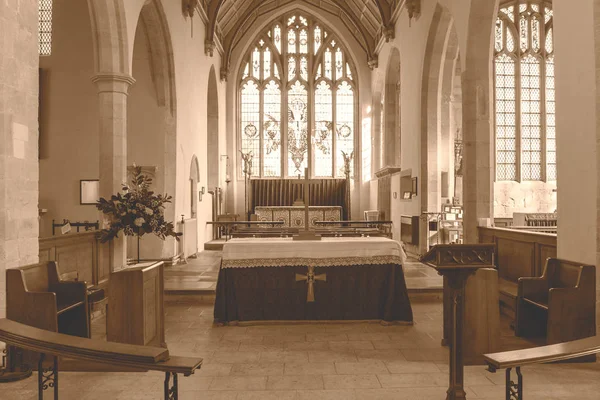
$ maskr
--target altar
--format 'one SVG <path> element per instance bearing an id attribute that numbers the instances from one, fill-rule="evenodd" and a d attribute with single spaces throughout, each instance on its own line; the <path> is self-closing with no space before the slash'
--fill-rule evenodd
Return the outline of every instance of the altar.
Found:
<path id="1" fill-rule="evenodd" d="M 218 280 L 214 312 L 215 323 L 223 323 L 253 321 L 344 320 L 369 320 L 412 323 L 413 317 L 402 268 L 406 256 L 399 243 L 390 239 L 381 237 L 361 238 L 342 238 L 328 237 L 318 241 L 294 241 L 290 238 L 246 239 L 233 239 L 224 245 L 222 262 Z"/>

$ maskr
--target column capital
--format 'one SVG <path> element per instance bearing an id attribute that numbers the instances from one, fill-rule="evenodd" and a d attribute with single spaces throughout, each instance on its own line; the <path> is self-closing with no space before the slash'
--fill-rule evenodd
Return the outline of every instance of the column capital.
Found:
<path id="1" fill-rule="evenodd" d="M 98 93 L 109 92 L 118 92 L 127 95 L 129 88 L 137 81 L 131 76 L 126 74 L 118 73 L 98 73 L 91 78 L 92 82 L 93 82 L 97 85 Z"/>

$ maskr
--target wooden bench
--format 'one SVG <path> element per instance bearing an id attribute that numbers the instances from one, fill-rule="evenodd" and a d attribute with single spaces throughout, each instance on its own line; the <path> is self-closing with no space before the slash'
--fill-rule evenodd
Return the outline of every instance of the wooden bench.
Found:
<path id="1" fill-rule="evenodd" d="M 600 337 L 595 336 L 587 338 L 568 342 L 526 349 L 488 354 L 484 354 L 484 359 L 490 372 L 495 372 L 501 369 L 506 369 L 506 378 L 505 382 L 506 386 L 506 400 L 523 400 L 523 377 L 521 371 L 521 366 L 562 361 L 576 358 L 589 357 L 595 357 L 595 354 L 600 353 Z M 512 368 L 516 368 L 517 380 L 516 384 L 512 379 L 511 374 Z"/>
<path id="2" fill-rule="evenodd" d="M 145 371 L 151 370 L 165 372 L 164 389 L 164 399 L 178 399 L 178 387 L 177 374 L 190 375 L 201 366 L 202 362 L 200 358 L 170 356 L 168 350 L 163 348 L 124 344 L 71 336 L 53 332 L 26 325 L 7 319 L 0 319 L 0 341 L 17 348 L 36 352 L 40 354 L 38 365 L 38 389 L 39 399 L 43 399 L 43 391 L 53 386 L 55 400 L 59 399 L 58 384 L 58 357 L 66 357 L 78 360 L 108 364 L 115 366 L 128 367 Z M 45 356 L 53 356 L 53 363 L 51 367 L 44 367 Z"/>
<path id="3" fill-rule="evenodd" d="M 596 301 L 596 279 L 594 266 L 548 257 L 542 277 L 525 277 L 519 278 L 518 285 L 515 330 L 516 336 L 527 337 L 546 337 L 546 344 L 552 344 L 566 342 L 596 335 L 595 305 Z"/>
<path id="4" fill-rule="evenodd" d="M 50 331 L 83 337 L 90 337 L 89 327 L 87 287 L 86 282 L 63 281 L 60 277 L 58 265 L 54 260 L 49 262 L 25 266 L 6 270 L 7 304 L 7 318 L 25 324 Z"/>

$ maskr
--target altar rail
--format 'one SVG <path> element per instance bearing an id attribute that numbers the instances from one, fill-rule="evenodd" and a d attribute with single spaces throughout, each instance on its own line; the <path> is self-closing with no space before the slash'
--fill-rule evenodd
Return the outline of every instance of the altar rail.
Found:
<path id="1" fill-rule="evenodd" d="M 600 337 L 595 336 L 588 338 L 567 342 L 551 345 L 519 350 L 502 352 L 483 355 L 490 372 L 495 372 L 500 369 L 506 369 L 505 375 L 506 393 L 505 400 L 523 400 L 523 377 L 521 371 L 521 366 L 561 361 L 588 356 L 600 353 Z M 516 367 L 517 382 L 512 381 L 511 370 Z"/>
<path id="2" fill-rule="evenodd" d="M 170 357 L 168 350 L 163 348 L 116 343 L 93 339 L 82 338 L 48 331 L 30 326 L 6 319 L 0 319 L 0 341 L 16 348 L 28 350 L 40 353 L 40 358 L 38 364 L 38 389 L 39 399 L 43 399 L 43 391 L 53 387 L 55 400 L 59 400 L 58 369 L 58 357 L 67 357 L 73 359 L 138 369 L 142 371 L 152 370 L 165 372 L 164 391 L 164 399 L 178 399 L 178 389 L 177 374 L 190 375 L 202 365 L 202 358 L 180 357 Z M 44 362 L 46 354 L 53 357 L 53 363 L 52 367 L 45 367 Z"/>
<path id="3" fill-rule="evenodd" d="M 106 288 L 111 270 L 109 253 L 110 243 L 100 244 L 99 231 L 84 232 L 60 236 L 56 236 L 39 239 L 39 262 L 42 263 L 50 261 L 54 261 L 58 262 L 61 278 L 65 280 L 75 280 L 87 282 L 88 286 L 97 286 L 101 288 Z"/>
<path id="4" fill-rule="evenodd" d="M 497 249 L 496 263 L 498 270 L 501 312 L 513 318 L 516 308 L 517 282 L 520 277 L 542 276 L 546 258 L 557 257 L 557 236 L 553 234 L 501 228 L 479 227 L 479 243 L 494 243 Z"/>

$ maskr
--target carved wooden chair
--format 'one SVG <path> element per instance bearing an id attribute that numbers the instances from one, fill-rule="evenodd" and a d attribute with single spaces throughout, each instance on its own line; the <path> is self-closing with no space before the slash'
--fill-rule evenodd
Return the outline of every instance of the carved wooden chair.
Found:
<path id="1" fill-rule="evenodd" d="M 546 344 L 552 344 L 574 340 L 596 335 L 595 306 L 596 285 L 595 266 L 582 264 L 555 258 L 548 258 L 543 273 L 541 277 L 521 277 L 518 282 L 517 303 L 515 330 L 516 336 L 529 337 L 546 337 Z"/>

